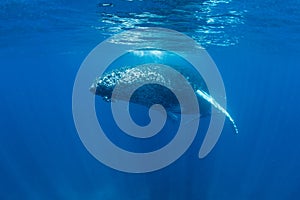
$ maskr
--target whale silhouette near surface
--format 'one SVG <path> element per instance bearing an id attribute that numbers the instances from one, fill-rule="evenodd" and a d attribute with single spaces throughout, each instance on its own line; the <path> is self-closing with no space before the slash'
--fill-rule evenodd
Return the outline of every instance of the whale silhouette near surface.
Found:
<path id="1" fill-rule="evenodd" d="M 145 84 L 134 92 L 130 98 L 130 102 L 148 107 L 149 109 L 153 104 L 158 104 L 162 105 L 170 116 L 175 116 L 179 114 L 195 114 L 195 111 L 189 105 L 181 105 L 170 89 L 175 90 L 184 94 L 185 88 L 184 84 L 173 84 L 176 77 L 172 77 L 172 81 L 169 76 L 165 76 L 165 72 L 163 68 L 155 64 L 149 64 L 136 67 L 123 67 L 106 72 L 101 76 L 95 79 L 90 88 L 90 91 L 96 95 L 101 96 L 106 101 L 125 100 L 132 86 L 153 80 L 157 84 Z M 179 66 L 171 66 L 176 70 L 182 74 L 192 88 L 198 100 L 200 109 L 200 116 L 211 115 L 211 106 L 215 107 L 220 113 L 225 115 L 231 122 L 237 134 L 238 130 L 234 120 L 231 116 L 214 98 L 209 95 L 206 85 L 201 76 L 193 71 Z M 123 84 L 124 86 L 122 90 L 118 90 L 118 99 L 113 99 L 113 93 L 114 89 L 117 84 Z M 164 86 L 162 85 L 168 85 L 168 88 Z"/>

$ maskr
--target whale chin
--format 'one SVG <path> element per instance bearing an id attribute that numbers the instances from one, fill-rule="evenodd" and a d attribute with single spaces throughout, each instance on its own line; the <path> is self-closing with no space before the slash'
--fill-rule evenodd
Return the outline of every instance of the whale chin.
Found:
<path id="1" fill-rule="evenodd" d="M 92 84 L 89 89 L 90 92 L 94 94 L 96 94 L 97 89 L 97 85 L 96 84 Z"/>

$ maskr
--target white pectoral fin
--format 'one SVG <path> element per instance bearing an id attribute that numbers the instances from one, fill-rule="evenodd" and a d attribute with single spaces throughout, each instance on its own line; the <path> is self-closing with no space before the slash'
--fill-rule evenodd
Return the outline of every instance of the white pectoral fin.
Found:
<path id="1" fill-rule="evenodd" d="M 175 121 L 179 121 L 180 120 L 180 116 L 179 115 L 172 112 L 167 112 L 168 116 L 173 120 Z"/>
<path id="2" fill-rule="evenodd" d="M 234 128 L 236 133 L 238 133 L 238 129 L 236 124 L 234 120 L 228 112 L 212 97 L 205 92 L 198 89 L 196 92 L 200 97 L 208 102 L 214 107 L 228 118 L 232 124 Z"/>

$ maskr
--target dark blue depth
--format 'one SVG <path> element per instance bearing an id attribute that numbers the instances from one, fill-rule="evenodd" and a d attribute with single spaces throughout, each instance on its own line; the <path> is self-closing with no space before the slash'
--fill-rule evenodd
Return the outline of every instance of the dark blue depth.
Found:
<path id="1" fill-rule="evenodd" d="M 209 200 L 228 199 L 232 200 L 261 199 L 299 199 L 300 168 L 299 125 L 300 100 L 299 89 L 300 27 L 299 2 L 295 0 L 281 1 L 234 1 L 209 7 L 214 9 L 211 14 L 205 7 L 210 1 L 163 1 L 154 1 L 150 4 L 145 1 L 83 1 L 59 0 L 49 1 L 39 0 L 33 1 L 23 0 L 7 1 L 0 1 L 0 95 L 0 199 L 73 199 L 118 199 L 127 200 L 174 199 Z M 109 12 L 124 18 L 136 18 L 126 13 L 129 7 L 132 13 L 151 12 L 168 18 L 149 17 L 149 26 L 156 24 L 161 27 L 170 28 L 183 32 L 196 39 L 205 46 L 217 65 L 223 78 L 227 94 L 228 110 L 236 121 L 240 132 L 237 136 L 227 120 L 219 141 L 211 153 L 204 159 L 198 159 L 198 154 L 209 119 L 203 118 L 200 132 L 191 147 L 181 158 L 171 165 L 159 171 L 146 174 L 128 174 L 116 171 L 105 166 L 92 157 L 82 144 L 77 134 L 72 117 L 72 92 L 74 79 L 81 63 L 89 52 L 98 44 L 114 32 L 103 20 Z M 110 27 L 119 27 L 116 32 L 130 28 L 118 21 Z M 195 4 L 202 15 L 195 18 Z M 177 8 L 186 9 L 186 14 L 181 16 Z M 112 3 L 113 9 L 109 11 L 109 4 L 103 7 L 103 3 Z M 144 21 L 135 26 L 146 26 L 148 21 Z M 224 32 L 212 33 L 216 29 Z M 169 123 L 166 129 L 173 128 Z"/>

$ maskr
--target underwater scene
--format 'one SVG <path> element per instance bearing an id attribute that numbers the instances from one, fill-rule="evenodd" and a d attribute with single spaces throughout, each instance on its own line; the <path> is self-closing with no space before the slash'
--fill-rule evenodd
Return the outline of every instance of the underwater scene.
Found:
<path id="1" fill-rule="evenodd" d="M 294 200 L 300 198 L 300 129 L 299 125 L 300 99 L 300 0 L 126 0 L 0 0 L 0 114 L 0 200 L 21 200 L 117 200 L 253 200 Z"/>

